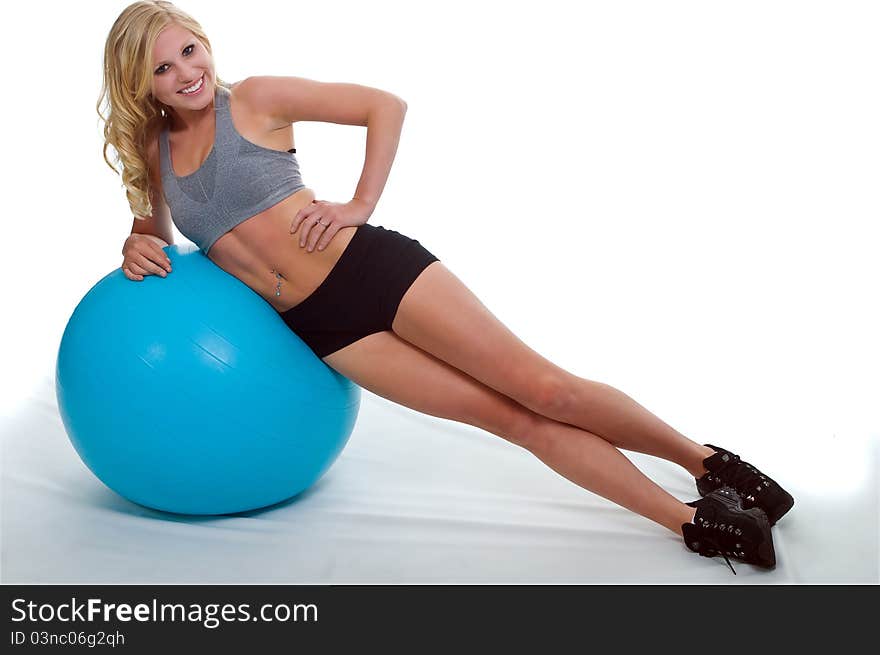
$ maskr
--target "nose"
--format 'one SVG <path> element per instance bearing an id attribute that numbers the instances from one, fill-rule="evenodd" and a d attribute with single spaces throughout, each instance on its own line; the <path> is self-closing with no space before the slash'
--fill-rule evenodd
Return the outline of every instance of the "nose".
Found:
<path id="1" fill-rule="evenodd" d="M 184 88 L 190 85 L 198 80 L 201 74 L 196 72 L 192 72 L 189 77 L 183 78 L 179 77 L 179 81 L 180 87 L 178 88 Z"/>

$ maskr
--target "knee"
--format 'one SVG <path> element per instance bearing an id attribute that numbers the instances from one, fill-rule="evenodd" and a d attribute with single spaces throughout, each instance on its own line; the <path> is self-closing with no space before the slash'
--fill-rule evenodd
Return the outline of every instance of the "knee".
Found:
<path id="1" fill-rule="evenodd" d="M 507 430 L 506 439 L 512 443 L 535 454 L 544 451 L 549 435 L 548 426 L 554 422 L 542 415 L 520 406 L 520 409 Z"/>
<path id="2" fill-rule="evenodd" d="M 574 375 L 554 374 L 545 377 L 535 382 L 533 393 L 534 410 L 544 416 L 557 420 L 564 421 L 571 417 L 573 409 L 578 405 L 578 386 Z"/>

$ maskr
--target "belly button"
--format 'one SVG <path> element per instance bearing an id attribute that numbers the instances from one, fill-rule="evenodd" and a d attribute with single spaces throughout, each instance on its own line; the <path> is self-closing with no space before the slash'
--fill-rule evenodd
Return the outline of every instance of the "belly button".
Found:
<path id="1" fill-rule="evenodd" d="M 280 296 L 281 292 L 281 281 L 282 277 L 280 273 L 279 274 L 274 268 L 271 272 L 276 276 L 277 282 L 275 292 L 275 296 Z"/>

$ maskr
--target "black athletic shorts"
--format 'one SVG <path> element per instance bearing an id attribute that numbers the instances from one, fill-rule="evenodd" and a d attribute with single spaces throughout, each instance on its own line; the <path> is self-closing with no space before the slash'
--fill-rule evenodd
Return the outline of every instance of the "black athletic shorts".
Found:
<path id="1" fill-rule="evenodd" d="M 377 332 L 390 330 L 402 297 L 422 271 L 429 265 L 439 259 L 423 247 L 419 242 L 393 230 L 366 223 L 360 225 L 338 261 L 314 292 L 299 304 L 280 314 L 285 322 L 312 350 L 319 357 L 324 357 L 364 337 Z"/>

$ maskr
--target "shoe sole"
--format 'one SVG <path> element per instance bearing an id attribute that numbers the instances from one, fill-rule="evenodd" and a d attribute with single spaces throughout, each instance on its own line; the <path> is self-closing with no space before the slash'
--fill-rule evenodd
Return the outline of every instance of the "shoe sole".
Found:
<path id="1" fill-rule="evenodd" d="M 714 497 L 729 509 L 732 513 L 747 517 L 756 525 L 759 531 L 764 537 L 763 542 L 758 546 L 757 553 L 762 562 L 754 564 L 763 568 L 773 569 L 776 565 L 775 554 L 769 520 L 765 511 L 758 507 L 743 509 L 736 497 L 720 494 Z M 735 490 L 727 486 L 735 494 Z"/>
<path id="2" fill-rule="evenodd" d="M 771 527 L 777 523 L 794 505 L 794 500 L 792 496 L 786 492 L 788 497 L 783 505 L 781 505 L 781 511 L 778 516 L 774 519 L 770 521 Z"/>

